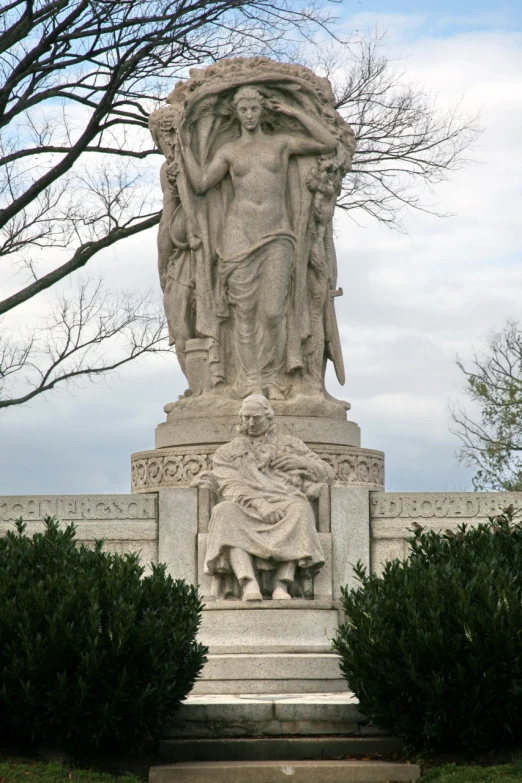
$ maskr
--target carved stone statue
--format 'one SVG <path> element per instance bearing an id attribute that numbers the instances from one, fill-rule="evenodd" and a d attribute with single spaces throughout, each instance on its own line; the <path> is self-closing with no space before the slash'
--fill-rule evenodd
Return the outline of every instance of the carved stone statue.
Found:
<path id="1" fill-rule="evenodd" d="M 309 501 L 318 496 L 321 487 L 332 482 L 333 472 L 329 465 L 314 454 L 301 440 L 278 432 L 270 403 L 263 395 L 253 394 L 243 401 L 240 411 L 240 435 L 216 450 L 213 459 L 213 469 L 203 474 L 193 483 L 197 486 L 206 487 L 216 492 L 221 502 L 214 507 L 210 523 L 204 572 L 216 576 L 214 594 L 222 598 L 241 595 L 244 601 L 262 600 L 262 589 L 274 599 L 291 599 L 289 587 L 310 580 L 324 564 L 324 556 L 316 529 L 314 513 Z"/>
<path id="2" fill-rule="evenodd" d="M 332 236 L 332 220 L 335 202 L 354 149 L 354 133 L 335 110 L 330 83 L 304 67 L 258 58 L 225 60 L 202 70 L 192 70 L 188 81 L 177 84 L 166 105 L 151 115 L 150 126 L 153 138 L 167 158 L 161 173 L 164 209 L 159 231 L 159 270 L 171 340 L 189 384 L 186 396 L 241 399 L 251 394 L 264 394 L 272 400 L 287 400 L 298 396 L 328 398 L 324 385 L 326 359 L 333 360 L 339 380 L 344 383 L 344 372 L 332 296 L 336 295 L 337 268 Z"/>

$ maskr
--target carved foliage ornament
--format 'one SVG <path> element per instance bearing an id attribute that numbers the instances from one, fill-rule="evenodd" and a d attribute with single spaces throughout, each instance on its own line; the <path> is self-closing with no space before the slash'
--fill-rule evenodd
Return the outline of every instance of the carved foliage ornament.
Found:
<path id="1" fill-rule="evenodd" d="M 209 447 L 207 451 L 199 450 L 192 453 L 184 452 L 176 453 L 169 449 L 165 449 L 163 454 L 157 450 L 134 455 L 132 459 L 132 492 L 151 491 L 159 487 L 180 486 L 190 486 L 193 479 L 211 468 L 213 453 L 216 447 Z M 317 447 L 312 450 L 323 460 L 331 466 L 334 472 L 334 482 L 344 484 L 366 484 L 384 487 L 384 458 L 382 454 L 362 449 L 346 449 L 331 447 L 325 448 Z"/>

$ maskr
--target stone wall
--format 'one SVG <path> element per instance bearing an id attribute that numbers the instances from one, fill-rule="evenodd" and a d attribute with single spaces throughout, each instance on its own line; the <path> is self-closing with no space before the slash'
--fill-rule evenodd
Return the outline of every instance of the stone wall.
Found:
<path id="1" fill-rule="evenodd" d="M 95 540 L 104 539 L 103 548 L 107 551 L 121 553 L 135 551 L 139 552 L 141 561 L 146 565 L 158 560 L 158 500 L 156 494 L 140 495 L 71 495 L 49 496 L 0 496 L 0 535 L 4 535 L 8 530 L 15 528 L 15 521 L 21 517 L 27 524 L 27 532 L 31 534 L 44 529 L 43 519 L 47 516 L 52 516 L 65 523 L 75 523 L 77 540 L 86 545 L 93 545 Z"/>
<path id="2" fill-rule="evenodd" d="M 373 570 L 380 571 L 384 562 L 389 559 L 402 558 L 407 555 L 408 545 L 405 539 L 412 535 L 412 524 L 416 523 L 432 530 L 456 530 L 458 526 L 464 523 L 471 525 L 487 521 L 488 517 L 496 514 L 512 503 L 517 511 L 522 511 L 522 493 L 404 493 L 370 492 L 371 565 Z"/>
<path id="3" fill-rule="evenodd" d="M 96 539 L 104 539 L 104 550 L 114 552 L 138 551 L 144 565 L 164 561 L 173 575 L 195 581 L 197 577 L 197 534 L 206 531 L 210 513 L 208 493 L 187 488 L 177 488 L 147 494 L 31 496 L 0 496 L 0 536 L 14 527 L 15 519 L 23 518 L 30 533 L 43 529 L 44 516 L 54 516 L 64 523 L 74 522 L 77 529 L 77 540 L 91 546 Z M 462 523 L 473 525 L 482 522 L 510 504 L 522 513 L 522 493 L 395 493 L 370 491 L 362 486 L 332 488 L 332 498 L 323 498 L 317 525 L 322 532 L 332 532 L 334 598 L 338 596 L 337 588 L 340 583 L 351 583 L 351 563 L 358 558 L 379 572 L 385 560 L 407 556 L 408 546 L 405 539 L 411 535 L 413 522 L 434 530 L 456 529 Z M 345 531 L 346 519 L 350 521 L 350 532 Z"/>

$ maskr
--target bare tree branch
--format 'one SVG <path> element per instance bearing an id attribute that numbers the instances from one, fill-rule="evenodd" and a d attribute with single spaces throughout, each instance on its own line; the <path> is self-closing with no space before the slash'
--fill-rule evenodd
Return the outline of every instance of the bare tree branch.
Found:
<path id="1" fill-rule="evenodd" d="M 49 316 L 39 320 L 22 335 L 17 337 L 5 332 L 0 336 L 0 409 L 22 404 L 61 385 L 77 384 L 83 380 L 91 380 L 115 370 L 145 354 L 173 351 L 167 345 L 165 319 L 160 304 L 154 305 L 149 295 L 139 297 L 125 292 L 114 298 L 106 292 L 101 283 L 86 279 L 80 281 L 74 294 L 61 294 L 56 297 Z"/>
<path id="2" fill-rule="evenodd" d="M 120 240 L 131 236 L 158 224 L 161 216 L 159 212 L 136 224 L 115 228 L 109 233 L 97 241 L 87 243 L 79 247 L 69 261 L 40 278 L 30 285 L 13 295 L 0 302 L 0 316 L 30 299 L 38 293 L 52 286 L 86 264 L 88 260 L 102 249 L 111 246 Z"/>
<path id="3" fill-rule="evenodd" d="M 349 213 L 364 212 L 392 228 L 402 229 L 402 215 L 413 208 L 445 217 L 421 201 L 418 184 L 432 186 L 442 181 L 469 161 L 467 155 L 479 133 L 478 117 L 466 116 L 457 105 L 443 110 L 432 97 L 417 86 L 408 84 L 402 72 L 396 70 L 385 53 L 385 35 L 377 31 L 369 38 L 352 41 L 348 50 L 324 53 L 316 64 L 331 80 L 336 90 L 338 111 L 350 122 L 355 132 L 356 144 L 352 170 L 346 178 L 338 206 Z"/>

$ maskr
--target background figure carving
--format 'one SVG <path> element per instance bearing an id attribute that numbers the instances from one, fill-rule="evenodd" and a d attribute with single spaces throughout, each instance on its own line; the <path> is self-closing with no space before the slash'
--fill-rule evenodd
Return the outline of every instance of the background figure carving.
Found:
<path id="1" fill-rule="evenodd" d="M 188 81 L 177 84 L 166 105 L 150 116 L 151 133 L 166 158 L 161 175 L 165 206 L 158 236 L 160 276 L 170 334 L 189 384 L 188 397 L 215 395 L 237 399 L 262 392 L 272 399 L 287 400 L 301 396 L 325 398 L 324 377 L 327 358 L 334 362 L 338 378 L 344 383 L 344 373 L 333 303 L 337 272 L 332 236 L 332 216 L 342 180 L 350 165 L 355 143 L 352 130 L 334 109 L 334 97 L 329 83 L 304 67 L 259 58 L 225 60 L 202 70 L 192 70 Z"/>
<path id="2" fill-rule="evenodd" d="M 263 592 L 276 600 L 291 599 L 291 594 L 312 597 L 312 580 L 324 564 L 324 556 L 316 529 L 314 514 L 309 501 L 318 496 L 322 486 L 333 481 L 333 470 L 297 438 L 280 433 L 273 421 L 274 413 L 267 398 L 255 393 L 244 400 L 240 410 L 240 435 L 216 450 L 213 459 L 213 469 L 202 474 L 194 481 L 193 486 L 205 487 L 216 493 L 220 501 L 214 508 L 210 522 L 204 572 L 214 576 L 214 594 L 216 598 L 239 597 L 246 601 L 262 600 Z"/>

